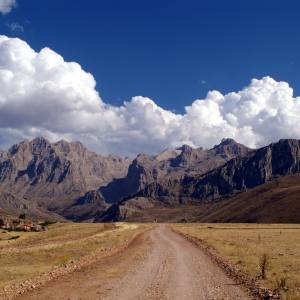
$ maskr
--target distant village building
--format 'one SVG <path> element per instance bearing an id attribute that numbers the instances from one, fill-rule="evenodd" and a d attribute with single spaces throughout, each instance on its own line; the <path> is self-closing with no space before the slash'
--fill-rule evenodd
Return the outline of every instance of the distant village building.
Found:
<path id="1" fill-rule="evenodd" d="M 39 224 L 37 224 L 29 220 L 19 219 L 9 219 L 3 220 L 5 219 L 0 219 L 0 228 L 4 230 L 19 231 L 23 231 L 32 232 L 32 231 L 36 232 L 45 231 L 46 229 L 46 227 Z"/>

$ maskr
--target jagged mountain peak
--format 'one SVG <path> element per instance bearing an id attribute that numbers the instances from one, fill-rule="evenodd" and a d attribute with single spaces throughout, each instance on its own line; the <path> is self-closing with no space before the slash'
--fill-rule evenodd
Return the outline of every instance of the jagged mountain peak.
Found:
<path id="1" fill-rule="evenodd" d="M 137 155 L 135 159 L 133 159 L 133 163 L 132 164 L 136 166 L 146 164 L 151 164 L 155 158 L 154 156 L 151 156 L 147 154 L 141 153 Z"/>
<path id="2" fill-rule="evenodd" d="M 229 159 L 233 158 L 237 156 L 244 156 L 251 152 L 253 150 L 237 142 L 234 139 L 230 138 L 224 138 L 226 139 L 222 139 L 221 143 L 217 145 L 214 146 L 210 151 L 218 154 Z"/>
<path id="3" fill-rule="evenodd" d="M 222 145 L 235 144 L 239 144 L 232 138 L 224 138 L 222 139 L 220 144 Z"/>
<path id="4" fill-rule="evenodd" d="M 83 155 L 84 153 L 88 151 L 92 153 L 92 152 L 87 149 L 81 142 L 77 141 L 73 141 L 69 142 L 65 140 L 61 140 L 57 142 L 52 145 L 58 150 L 65 153 L 75 152 L 79 155 Z"/>
<path id="5" fill-rule="evenodd" d="M 159 161 L 163 161 L 168 160 L 174 158 L 180 154 L 181 152 L 181 150 L 177 148 L 175 149 L 171 148 L 167 148 L 165 149 L 157 155 L 156 154 L 155 159 Z"/>
<path id="6" fill-rule="evenodd" d="M 66 147 L 67 147 L 71 144 L 75 142 L 68 142 L 67 140 L 63 139 L 60 140 L 54 143 L 55 146 L 59 146 L 63 148 Z"/>
<path id="7" fill-rule="evenodd" d="M 150 159 L 151 157 L 151 156 L 145 153 L 139 153 L 138 155 L 137 153 L 136 159 Z"/>
<path id="8" fill-rule="evenodd" d="M 193 147 L 187 144 L 184 144 L 180 147 L 176 148 L 176 150 L 179 150 L 184 153 L 189 153 L 193 151 L 194 149 Z"/>
<path id="9" fill-rule="evenodd" d="M 38 154 L 45 150 L 46 149 L 50 148 L 51 144 L 48 140 L 43 137 L 38 137 L 31 140 L 26 139 L 10 147 L 7 153 L 13 156 L 20 152 L 27 152 L 33 154 Z"/>
<path id="10" fill-rule="evenodd" d="M 234 147 L 241 146 L 246 148 L 247 147 L 243 145 L 234 140 L 235 139 L 229 138 L 223 138 L 220 143 L 214 146 L 213 149 L 216 148 L 230 147 Z"/>
<path id="11" fill-rule="evenodd" d="M 45 137 L 41 136 L 37 137 L 31 140 L 30 143 L 32 144 L 41 145 L 50 144 L 50 143 Z"/>
<path id="12" fill-rule="evenodd" d="M 118 157 L 110 156 L 105 157 L 88 150 L 81 142 L 69 142 L 62 140 L 55 143 L 51 143 L 46 139 L 41 136 L 30 141 L 26 140 L 19 143 L 11 147 L 5 154 L 1 155 L 0 166 L 0 186 L 10 191 L 15 191 L 18 196 L 35 199 L 47 207 L 54 205 L 54 210 L 58 207 L 63 206 L 69 201 L 84 194 L 90 190 L 97 189 L 101 186 L 110 182 L 115 178 L 125 177 L 130 161 Z"/>

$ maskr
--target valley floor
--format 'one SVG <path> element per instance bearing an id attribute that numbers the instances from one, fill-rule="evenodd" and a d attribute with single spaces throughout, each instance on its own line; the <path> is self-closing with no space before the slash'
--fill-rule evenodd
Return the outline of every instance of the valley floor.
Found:
<path id="1" fill-rule="evenodd" d="M 105 300 L 130 299 L 175 299 L 220 300 L 251 299 L 245 287 L 246 286 L 257 295 L 277 289 L 281 295 L 281 299 L 299 300 L 300 287 L 300 225 L 292 224 L 191 224 L 139 224 L 135 223 L 83 224 L 66 223 L 51 225 L 48 231 L 35 233 L 9 232 L 0 232 L 0 299 L 34 300 L 47 299 L 58 300 L 101 299 Z M 262 257 L 266 257 L 265 272 L 265 279 L 260 278 Z M 224 265 L 226 272 L 233 270 L 230 274 L 235 280 L 230 279 L 224 272 Z"/>
<path id="2" fill-rule="evenodd" d="M 166 225 L 160 225 L 151 230 L 147 230 L 134 241 L 131 246 L 117 255 L 106 258 L 88 267 L 72 273 L 18 298 L 23 300 L 46 299 L 77 299 L 102 299 L 115 300 L 120 299 L 124 300 L 129 299 L 201 299 L 205 300 L 212 299 L 250 299 L 243 290 L 224 274 L 222 270 L 194 245 L 173 231 Z"/>

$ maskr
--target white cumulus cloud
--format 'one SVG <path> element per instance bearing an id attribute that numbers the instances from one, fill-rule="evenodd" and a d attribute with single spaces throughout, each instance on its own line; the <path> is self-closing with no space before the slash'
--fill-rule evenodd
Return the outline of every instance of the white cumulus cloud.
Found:
<path id="1" fill-rule="evenodd" d="M 9 13 L 16 5 L 17 4 L 16 0 L 0 0 L 0 13 L 5 14 Z"/>
<path id="2" fill-rule="evenodd" d="M 195 146 L 210 147 L 218 143 L 225 137 L 230 137 L 251 147 L 261 146 L 282 138 L 300 138 L 300 98 L 294 97 L 292 88 L 285 82 L 279 82 L 269 77 L 253 79 L 249 85 L 240 91 L 224 94 L 217 91 L 210 91 L 204 99 L 197 99 L 187 106 L 183 114 L 177 114 L 159 107 L 153 100 L 140 96 L 134 97 L 120 106 L 114 106 L 104 103 L 97 90 L 94 77 L 82 69 L 78 63 L 65 61 L 59 54 L 48 48 L 36 52 L 26 42 L 19 39 L 0 36 L 0 147 L 5 147 L 22 139 L 43 136 L 53 141 L 63 138 L 69 140 L 79 140 L 98 152 L 107 153 L 111 152 L 123 155 L 133 155 L 139 152 L 154 153 L 168 147 L 174 147 L 186 143 Z"/>

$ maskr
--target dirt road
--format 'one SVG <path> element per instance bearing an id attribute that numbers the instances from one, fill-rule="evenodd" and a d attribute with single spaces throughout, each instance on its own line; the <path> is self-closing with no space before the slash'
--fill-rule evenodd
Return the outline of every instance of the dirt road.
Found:
<path id="1" fill-rule="evenodd" d="M 124 300 L 131 299 L 168 299 L 172 300 L 195 299 L 199 300 L 222 299 L 234 300 L 249 299 L 245 292 L 231 280 L 204 254 L 195 246 L 177 234 L 173 232 L 165 225 L 161 225 L 151 231 L 147 232 L 134 242 L 132 246 L 116 257 L 110 257 L 88 268 L 73 273 L 19 298 L 24 300 L 35 299 L 54 299 L 58 300 L 67 299 L 73 300 L 86 299 Z"/>

